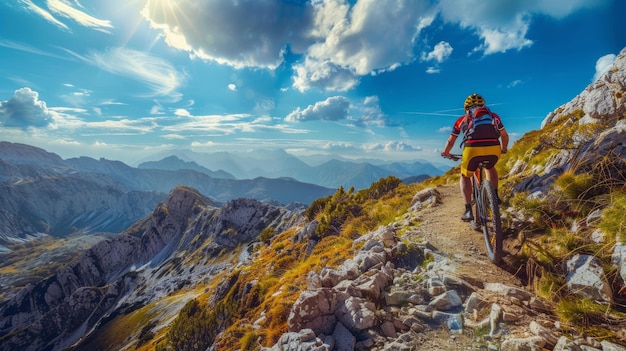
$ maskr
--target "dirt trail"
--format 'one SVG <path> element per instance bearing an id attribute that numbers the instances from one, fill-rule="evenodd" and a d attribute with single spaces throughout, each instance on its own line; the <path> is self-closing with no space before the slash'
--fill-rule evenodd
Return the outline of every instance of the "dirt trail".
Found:
<path id="1" fill-rule="evenodd" d="M 474 231 L 468 223 L 460 220 L 464 209 L 464 205 L 458 185 L 448 185 L 435 188 L 441 195 L 440 202 L 438 206 L 423 209 L 416 214 L 421 223 L 415 230 L 408 234 L 411 239 L 417 240 L 424 239 L 434 246 L 439 253 L 449 258 L 458 265 L 459 276 L 466 279 L 470 282 L 496 282 L 520 287 L 521 283 L 513 274 L 514 270 L 505 263 L 500 266 L 493 265 L 487 256 L 482 232 Z"/>

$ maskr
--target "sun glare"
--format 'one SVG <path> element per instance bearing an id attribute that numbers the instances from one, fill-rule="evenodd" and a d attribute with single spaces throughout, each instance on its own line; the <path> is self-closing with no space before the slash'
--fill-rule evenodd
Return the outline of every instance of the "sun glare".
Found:
<path id="1" fill-rule="evenodd" d="M 149 0 L 142 11 L 142 15 L 150 22 L 151 27 L 162 30 L 165 38 L 165 42 L 171 47 L 187 51 L 193 50 L 180 30 L 182 20 L 187 21 L 184 23 L 190 23 L 180 8 L 180 2 L 175 0 Z"/>

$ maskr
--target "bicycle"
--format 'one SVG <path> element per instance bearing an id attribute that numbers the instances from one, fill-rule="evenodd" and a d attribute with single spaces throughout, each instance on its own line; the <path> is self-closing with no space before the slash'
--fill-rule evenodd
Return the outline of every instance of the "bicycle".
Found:
<path id="1" fill-rule="evenodd" d="M 503 235 L 499 205 L 499 201 L 495 189 L 489 180 L 485 178 L 484 171 L 489 165 L 489 161 L 479 162 L 479 166 L 472 176 L 472 200 L 474 219 L 471 223 L 473 229 L 483 232 L 488 258 L 495 264 L 499 264 L 502 260 L 503 250 Z M 456 161 L 460 160 L 463 156 L 453 154 L 446 158 Z"/>

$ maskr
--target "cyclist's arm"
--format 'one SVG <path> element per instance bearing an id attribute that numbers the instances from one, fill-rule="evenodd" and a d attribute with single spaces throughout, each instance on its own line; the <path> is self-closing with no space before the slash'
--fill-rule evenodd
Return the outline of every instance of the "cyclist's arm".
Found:
<path id="1" fill-rule="evenodd" d="M 445 145 L 444 150 L 441 154 L 443 156 L 450 156 L 450 152 L 458 136 L 458 135 L 451 134 L 448 139 Z"/>
<path id="2" fill-rule="evenodd" d="M 509 137 L 508 133 L 507 133 L 506 129 L 502 128 L 501 130 L 500 128 L 500 135 L 502 152 L 505 153 L 506 153 L 508 149 Z"/>

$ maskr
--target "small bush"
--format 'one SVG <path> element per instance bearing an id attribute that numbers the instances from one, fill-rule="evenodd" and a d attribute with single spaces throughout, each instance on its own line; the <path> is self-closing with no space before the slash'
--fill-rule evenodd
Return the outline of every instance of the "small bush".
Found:
<path id="1" fill-rule="evenodd" d="M 555 182 L 555 185 L 566 198 L 572 200 L 585 199 L 588 191 L 596 182 L 592 174 L 585 173 L 579 174 L 575 174 L 571 170 L 560 175 Z"/>

